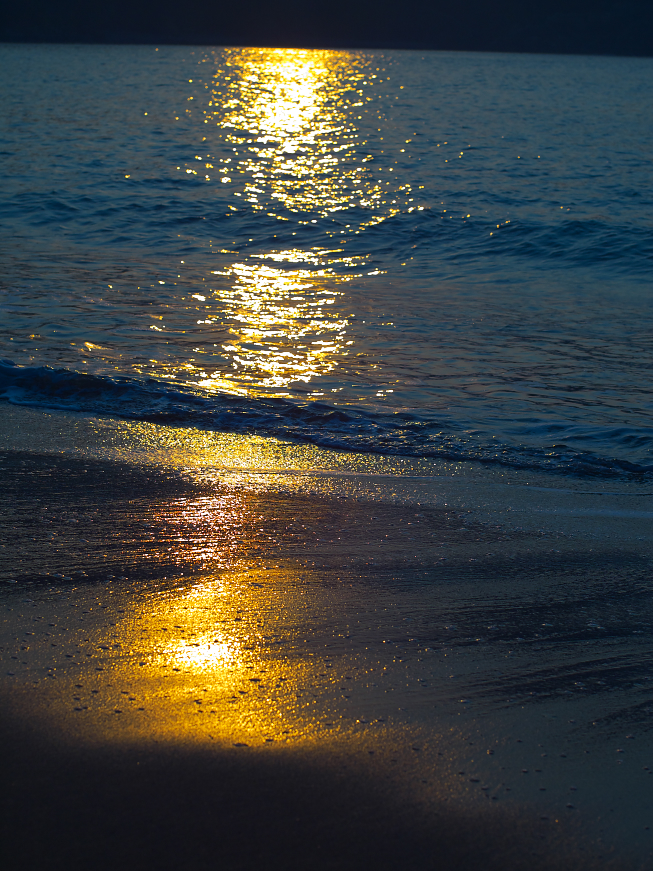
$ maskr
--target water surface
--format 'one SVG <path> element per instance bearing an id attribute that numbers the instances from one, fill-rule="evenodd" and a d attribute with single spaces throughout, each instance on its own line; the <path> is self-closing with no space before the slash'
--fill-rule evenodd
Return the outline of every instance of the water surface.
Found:
<path id="1" fill-rule="evenodd" d="M 650 475 L 653 470 L 650 420 L 653 318 L 649 274 L 653 251 L 651 209 L 651 59 L 445 53 L 270 50 L 228 48 L 5 45 L 0 50 L 0 74 L 7 107 L 0 123 L 0 146 L 5 178 L 0 206 L 4 266 L 0 299 L 0 396 L 10 402 L 281 436 L 349 449 L 489 462 L 587 475 Z"/>

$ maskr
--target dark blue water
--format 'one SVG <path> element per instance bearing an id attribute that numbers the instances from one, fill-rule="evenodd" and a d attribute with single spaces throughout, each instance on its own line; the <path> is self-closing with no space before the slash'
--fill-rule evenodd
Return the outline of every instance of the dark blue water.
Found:
<path id="1" fill-rule="evenodd" d="M 5 102 L 0 124 L 1 194 L 0 397 L 9 402 L 296 438 L 348 449 L 475 460 L 601 476 L 653 474 L 653 303 L 652 292 L 653 60 L 643 59 L 396 52 L 321 52 L 243 49 L 7 45 L 0 47 L 0 80 Z"/>

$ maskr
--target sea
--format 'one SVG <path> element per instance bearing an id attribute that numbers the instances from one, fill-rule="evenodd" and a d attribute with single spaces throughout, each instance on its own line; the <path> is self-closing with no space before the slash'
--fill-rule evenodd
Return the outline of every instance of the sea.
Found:
<path id="1" fill-rule="evenodd" d="M 653 776 L 653 58 L 233 47 L 0 44 L 0 755 L 9 789 L 0 812 L 0 842 L 16 868 L 114 869 L 157 868 L 223 868 L 433 869 L 436 854 L 449 869 L 653 870 L 651 783 Z"/>
<path id="2" fill-rule="evenodd" d="M 352 452 L 430 458 L 584 477 L 649 481 L 653 476 L 653 202 L 653 59 L 445 52 L 257 49 L 246 46 L 0 45 L 0 159 L 3 171 L 0 192 L 0 399 L 5 403 L 232 433 L 252 433 Z"/>

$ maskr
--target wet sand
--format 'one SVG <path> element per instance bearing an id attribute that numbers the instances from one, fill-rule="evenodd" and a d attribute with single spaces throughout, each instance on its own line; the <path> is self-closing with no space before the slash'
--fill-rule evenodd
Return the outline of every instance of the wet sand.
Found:
<path id="1" fill-rule="evenodd" d="M 301 470 L 300 448 L 242 438 L 189 445 L 190 435 L 170 430 L 9 409 L 2 415 L 0 593 L 3 801 L 0 841 L 7 866 L 29 868 L 394 869 L 649 868 L 653 857 L 652 637 L 653 607 L 647 495 L 629 487 L 557 489 L 537 480 L 529 489 L 480 473 L 369 457 L 338 458 L 312 448 Z"/>

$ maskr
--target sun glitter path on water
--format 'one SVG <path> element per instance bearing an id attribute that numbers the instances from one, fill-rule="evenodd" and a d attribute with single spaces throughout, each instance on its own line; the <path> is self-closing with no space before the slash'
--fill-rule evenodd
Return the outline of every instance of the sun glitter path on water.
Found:
<path id="1" fill-rule="evenodd" d="M 286 223 L 310 226 L 329 240 L 373 226 L 398 210 L 387 206 L 383 186 L 373 176 L 365 146 L 355 125 L 356 108 L 369 99 L 362 88 L 369 73 L 364 63 L 356 64 L 350 53 L 283 50 L 234 49 L 226 51 L 226 60 L 215 74 L 205 121 L 216 126 L 222 145 L 232 146 L 233 156 L 220 158 L 223 182 L 235 184 L 234 201 Z M 212 277 L 199 323 L 209 328 L 229 324 L 230 341 L 222 342 L 218 353 L 225 365 L 213 372 L 197 372 L 191 362 L 180 375 L 206 389 L 243 394 L 289 396 L 289 386 L 305 384 L 338 368 L 339 361 L 350 354 L 354 339 L 345 335 L 350 324 L 349 301 L 338 285 L 360 277 L 368 265 L 366 257 L 346 257 L 342 247 L 329 248 L 321 244 L 308 249 L 293 248 L 252 255 L 212 272 Z M 348 224 L 341 230 L 318 226 L 337 212 L 362 206 L 366 221 Z M 314 391 L 307 396 L 318 398 L 326 393 Z M 212 133 L 204 138 L 210 146 Z"/>

